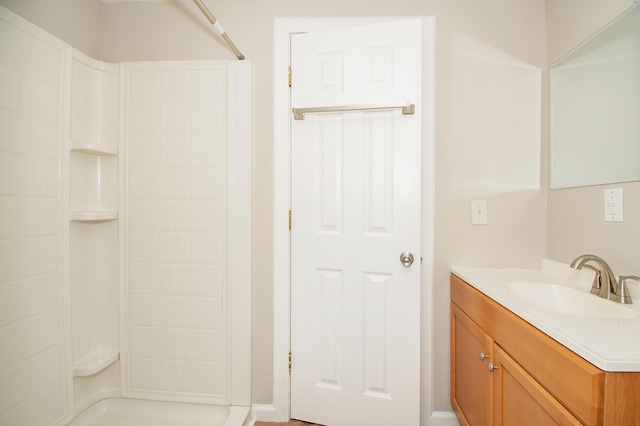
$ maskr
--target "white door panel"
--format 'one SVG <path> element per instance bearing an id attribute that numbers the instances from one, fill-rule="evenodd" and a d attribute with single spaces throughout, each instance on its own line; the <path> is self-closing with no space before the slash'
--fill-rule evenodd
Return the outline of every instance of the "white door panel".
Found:
<path id="1" fill-rule="evenodd" d="M 418 425 L 419 419 L 420 385 L 420 161 L 420 115 L 403 115 L 398 109 L 390 111 L 307 114 L 305 120 L 292 122 L 292 150 L 291 331 L 292 368 L 291 379 L 291 417 L 329 425 Z M 421 20 L 407 20 L 345 30 L 314 34 L 294 35 L 292 41 L 292 62 L 293 74 L 292 103 L 294 107 L 400 102 L 411 101 L 420 109 Z M 405 251 L 413 252 L 414 264 L 408 267 L 401 265 L 400 254 Z M 416 35 L 413 40 L 407 40 L 407 33 Z"/>
<path id="2" fill-rule="evenodd" d="M 342 29 L 293 35 L 291 39 L 293 56 L 291 60 L 293 72 L 292 106 L 296 108 L 322 106 L 388 102 L 405 103 L 418 97 L 420 93 L 422 52 L 420 51 L 422 35 L 422 21 L 418 19 L 403 20 Z M 307 50 L 312 45 L 313 51 Z"/>

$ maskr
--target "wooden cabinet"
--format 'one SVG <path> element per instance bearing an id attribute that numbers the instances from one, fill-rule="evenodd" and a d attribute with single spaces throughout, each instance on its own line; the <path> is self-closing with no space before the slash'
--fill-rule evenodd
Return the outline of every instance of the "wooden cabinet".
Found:
<path id="1" fill-rule="evenodd" d="M 462 423 L 468 425 L 505 425 L 533 426 L 558 424 L 569 425 L 582 424 L 506 353 L 468 316 L 452 303 L 452 402 Z"/>
<path id="2" fill-rule="evenodd" d="M 452 323 L 452 401 L 459 417 L 465 418 L 462 422 L 471 425 L 491 425 L 490 409 L 492 400 L 490 390 L 492 385 L 491 376 L 483 359 L 490 360 L 493 342 L 483 330 L 452 303 L 451 319 Z"/>
<path id="3" fill-rule="evenodd" d="M 457 277 L 451 276 L 451 352 L 452 404 L 462 424 L 474 426 L 493 425 L 537 425 L 640 425 L 640 373 L 624 373 L 604 372 L 591 364 Z"/>

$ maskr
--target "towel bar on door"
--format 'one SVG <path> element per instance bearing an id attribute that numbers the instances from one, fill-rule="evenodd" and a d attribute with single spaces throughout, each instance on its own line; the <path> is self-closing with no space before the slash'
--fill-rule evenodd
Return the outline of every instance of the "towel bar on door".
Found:
<path id="1" fill-rule="evenodd" d="M 302 108 L 293 108 L 292 111 L 295 120 L 304 120 L 306 113 L 324 113 L 339 112 L 360 111 L 379 110 L 402 109 L 402 115 L 413 115 L 415 112 L 415 105 L 410 103 L 403 105 L 361 105 L 339 106 L 316 107 Z"/>

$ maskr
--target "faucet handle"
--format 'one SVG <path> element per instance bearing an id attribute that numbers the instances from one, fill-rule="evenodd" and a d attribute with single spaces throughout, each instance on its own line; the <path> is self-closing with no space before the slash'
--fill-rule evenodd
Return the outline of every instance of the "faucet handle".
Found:
<path id="1" fill-rule="evenodd" d="M 598 295 L 600 293 L 602 285 L 602 274 L 600 270 L 590 265 L 585 264 L 584 267 L 594 271 L 595 275 L 593 281 L 592 286 L 590 290 L 590 293 Z"/>
<path id="2" fill-rule="evenodd" d="M 626 280 L 630 279 L 631 280 L 640 281 L 640 277 L 631 275 L 629 276 L 619 276 L 618 279 L 619 284 L 618 285 L 617 291 L 615 295 L 611 295 L 611 299 L 624 304 L 629 304 L 633 303 L 626 284 Z"/>

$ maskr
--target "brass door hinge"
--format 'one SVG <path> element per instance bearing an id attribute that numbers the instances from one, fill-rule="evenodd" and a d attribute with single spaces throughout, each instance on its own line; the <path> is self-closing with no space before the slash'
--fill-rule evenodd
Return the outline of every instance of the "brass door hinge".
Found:
<path id="1" fill-rule="evenodd" d="M 292 212 L 293 211 L 289 210 L 288 215 L 288 229 L 291 230 L 292 228 Z"/>
<path id="2" fill-rule="evenodd" d="M 289 372 L 291 372 L 292 364 L 292 356 L 291 352 L 289 352 L 288 357 L 288 368 Z"/>
<path id="3" fill-rule="evenodd" d="M 288 86 L 291 87 L 292 87 L 292 68 L 290 67 L 288 67 Z"/>

